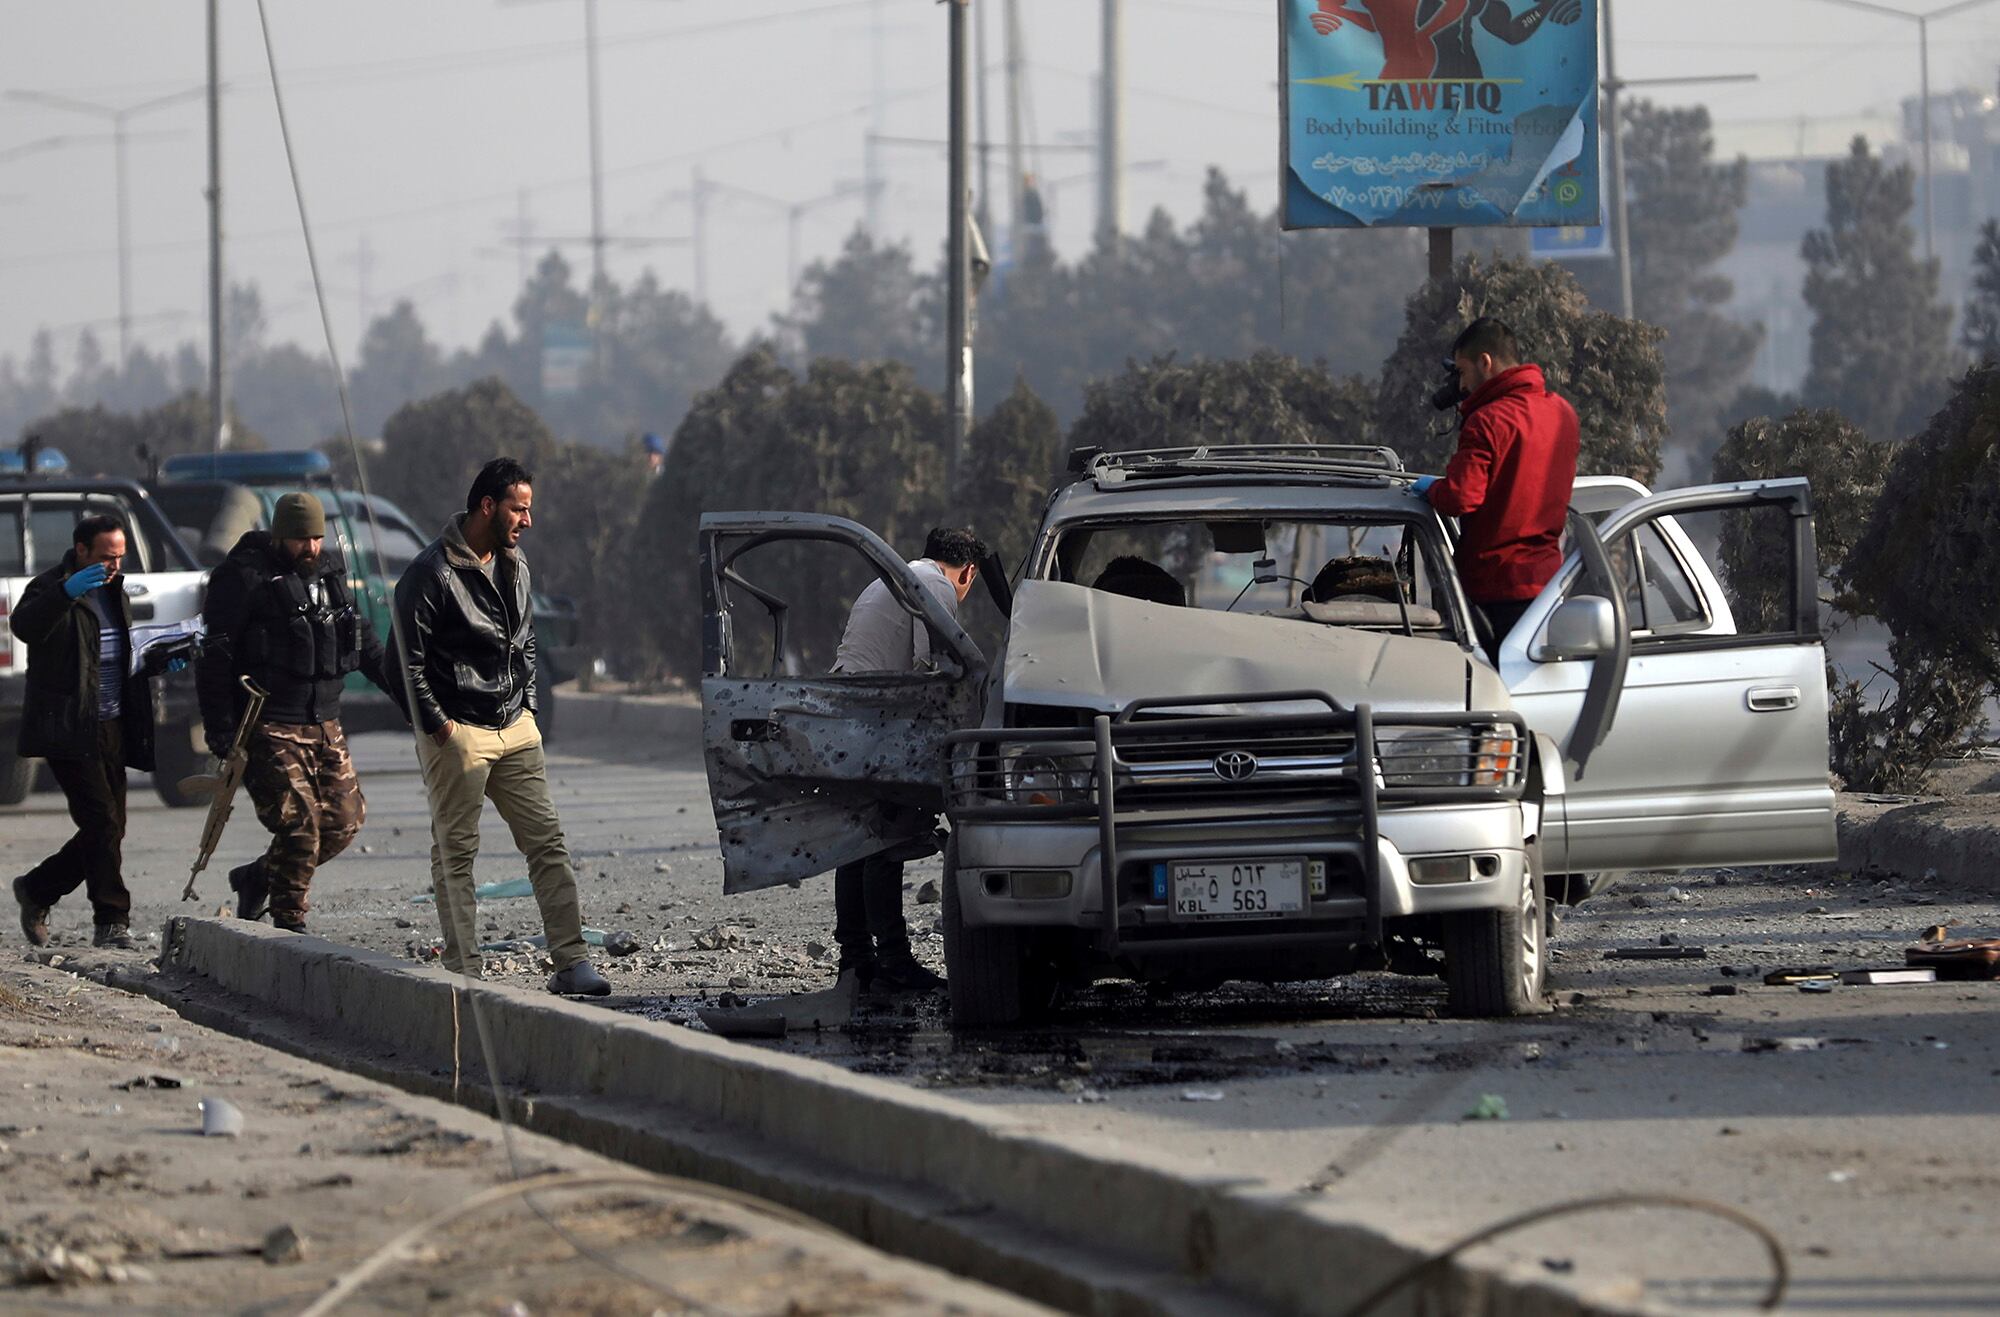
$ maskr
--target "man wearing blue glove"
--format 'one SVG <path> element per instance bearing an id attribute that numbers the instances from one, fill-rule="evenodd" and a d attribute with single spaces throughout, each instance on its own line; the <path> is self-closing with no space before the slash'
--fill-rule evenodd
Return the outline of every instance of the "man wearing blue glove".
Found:
<path id="1" fill-rule="evenodd" d="M 128 928 L 130 896 L 121 872 L 128 768 L 152 772 L 154 712 L 149 682 L 130 673 L 130 610 L 119 576 L 127 545 L 124 528 L 115 517 L 91 516 L 76 524 L 72 548 L 58 565 L 32 579 L 11 612 L 10 629 L 30 649 L 18 748 L 21 757 L 44 757 L 65 795 L 77 833 L 59 850 L 13 883 L 23 931 L 33 946 L 48 944 L 50 910 L 60 899 L 83 886 L 93 906 L 96 947 L 135 950 Z"/>

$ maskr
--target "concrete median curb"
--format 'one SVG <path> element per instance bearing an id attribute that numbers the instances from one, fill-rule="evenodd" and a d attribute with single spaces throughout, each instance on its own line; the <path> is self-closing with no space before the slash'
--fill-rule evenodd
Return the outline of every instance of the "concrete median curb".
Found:
<path id="1" fill-rule="evenodd" d="M 663 745 L 692 753 L 699 753 L 702 711 L 697 699 L 666 696 L 641 696 L 577 691 L 573 686 L 562 686 L 556 691 L 556 716 L 552 744 L 565 747 L 571 742 L 606 738 Z"/>
<path id="2" fill-rule="evenodd" d="M 1839 819 L 1839 869 L 1854 873 L 1888 873 L 1918 879 L 1931 871 L 1955 885 L 1978 891 L 2000 891 L 2000 824 L 1991 817 L 1968 818 L 1950 801 L 1934 800 L 1902 805 L 1877 812 L 1843 811 Z"/>
<path id="3" fill-rule="evenodd" d="M 1339 1313 L 1367 1287 L 1424 1256 L 1424 1249 L 1289 1192 L 1198 1173 L 1128 1143 L 1050 1134 L 1023 1120 L 814 1062 L 499 984 L 465 984 L 440 970 L 238 921 L 177 918 L 168 923 L 159 971 L 131 983 L 202 1023 L 414 1089 L 483 1108 L 490 1103 L 471 998 L 495 1043 L 497 1076 L 521 1124 L 637 1164 L 739 1188 L 805 1211 L 882 1249 L 933 1263 L 1070 1311 L 1112 1313 L 1261 1311 Z M 1454 1312 L 1512 1317 L 1650 1313 L 1634 1287 L 1584 1298 L 1524 1269 L 1501 1271 L 1451 1266 L 1379 1307 L 1378 1313 Z"/>

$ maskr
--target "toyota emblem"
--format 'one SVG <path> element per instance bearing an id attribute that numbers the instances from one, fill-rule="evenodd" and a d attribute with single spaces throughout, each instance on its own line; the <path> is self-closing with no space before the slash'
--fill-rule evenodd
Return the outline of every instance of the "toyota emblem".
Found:
<path id="1" fill-rule="evenodd" d="M 1258 761 L 1254 754 L 1239 750 L 1230 750 L 1217 755 L 1212 762 L 1212 769 L 1220 779 L 1232 782 L 1247 781 L 1257 773 Z"/>

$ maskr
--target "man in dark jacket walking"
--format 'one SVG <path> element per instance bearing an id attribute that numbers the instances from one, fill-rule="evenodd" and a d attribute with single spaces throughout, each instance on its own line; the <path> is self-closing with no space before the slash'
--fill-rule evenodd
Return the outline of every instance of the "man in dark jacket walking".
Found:
<path id="1" fill-rule="evenodd" d="M 484 799 L 491 798 L 526 858 L 555 970 L 548 990 L 563 995 L 608 995 L 609 984 L 588 961 L 575 878 L 562 827 L 550 795 L 541 735 L 535 721 L 537 661 L 529 567 L 518 546 L 521 533 L 532 526 L 532 475 L 519 463 L 503 456 L 486 463 L 471 486 L 466 507 L 406 569 L 396 589 L 395 603 L 420 758 L 433 817 L 432 882 L 443 932 L 445 968 L 477 977 L 481 970 L 473 876 Z"/>
<path id="2" fill-rule="evenodd" d="M 273 837 L 265 855 L 230 872 L 239 918 L 258 919 L 269 909 L 275 927 L 303 933 L 313 873 L 348 847 L 365 819 L 365 804 L 339 716 L 344 676 L 359 670 L 400 704 L 402 691 L 384 673 L 382 647 L 357 606 L 339 553 L 324 546 L 325 510 L 317 496 L 294 492 L 278 500 L 269 531 L 246 532 L 210 577 L 204 608 L 206 639 L 196 677 L 209 752 L 221 759 L 231 753 L 246 701 L 240 678 L 247 676 L 268 694 L 249 744 L 244 783 L 260 820 Z"/>
<path id="3" fill-rule="evenodd" d="M 18 749 L 22 758 L 44 757 L 65 795 L 77 833 L 58 851 L 12 883 L 23 931 L 32 945 L 48 944 L 50 907 L 82 885 L 93 907 L 95 947 L 135 949 L 128 928 L 131 897 L 121 874 L 128 768 L 152 772 L 154 712 L 149 681 L 131 674 L 130 610 L 119 575 L 127 547 L 125 529 L 115 517 L 91 516 L 76 524 L 72 548 L 57 566 L 33 578 L 13 608 L 9 627 L 30 648 Z"/>
<path id="4" fill-rule="evenodd" d="M 1441 512 L 1462 519 L 1456 561 L 1465 592 L 1484 622 L 1486 653 L 1497 662 L 1498 646 L 1562 565 L 1561 541 L 1579 456 L 1579 424 L 1571 404 L 1548 391 L 1540 366 L 1522 363 L 1513 331 L 1496 319 L 1482 317 L 1467 327 L 1454 344 L 1453 354 L 1462 393 L 1460 442 L 1444 477 L 1420 476 L 1411 487 Z"/>

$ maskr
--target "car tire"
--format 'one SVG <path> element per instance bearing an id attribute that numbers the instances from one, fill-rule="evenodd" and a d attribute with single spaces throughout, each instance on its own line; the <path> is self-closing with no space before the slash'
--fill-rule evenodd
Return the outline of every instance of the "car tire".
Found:
<path id="1" fill-rule="evenodd" d="M 1548 962 L 1546 899 L 1539 847 L 1531 842 L 1526 851 L 1526 865 L 1521 900 L 1510 909 L 1459 912 L 1443 916 L 1443 940 L 1448 1001 L 1453 1015 L 1478 1018 L 1531 1014 L 1541 1009 Z"/>
<path id="2" fill-rule="evenodd" d="M 152 779 L 155 793 L 164 804 L 171 808 L 188 808 L 209 804 L 209 795 L 183 792 L 180 785 L 183 779 L 209 771 L 208 755 L 194 749 L 193 737 L 198 729 L 186 724 L 178 726 L 168 725 L 160 727 L 156 736 L 155 763 Z"/>
<path id="3" fill-rule="evenodd" d="M 942 916 L 951 1023 L 954 1028 L 996 1028 L 1017 1024 L 1023 1019 L 1025 998 L 1022 936 L 1019 930 L 1006 926 L 968 927 L 964 924 L 956 861 L 956 841 L 948 842 L 944 853 Z"/>
<path id="4" fill-rule="evenodd" d="M 16 734 L 13 728 L 0 729 L 0 805 L 13 805 L 22 803 L 32 791 L 40 762 L 31 758 L 21 758 L 16 751 Z"/>

